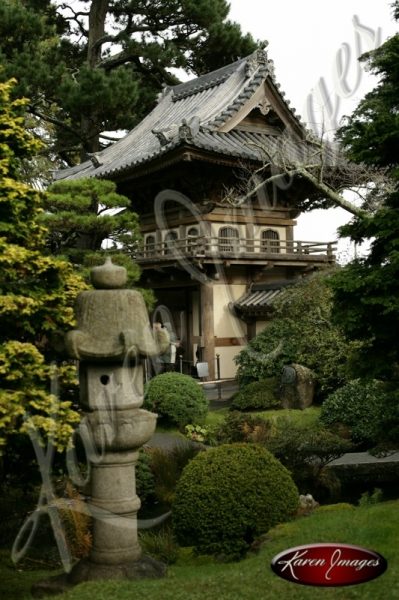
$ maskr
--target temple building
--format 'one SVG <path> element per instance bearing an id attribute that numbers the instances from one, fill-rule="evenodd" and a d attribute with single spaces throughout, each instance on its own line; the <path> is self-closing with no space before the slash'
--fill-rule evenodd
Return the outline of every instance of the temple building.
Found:
<path id="1" fill-rule="evenodd" d="M 234 357 L 247 342 L 267 324 L 274 301 L 283 288 L 299 278 L 334 262 L 334 244 L 295 240 L 294 231 L 299 204 L 314 193 L 308 182 L 300 177 L 277 177 L 263 185 L 276 171 L 276 166 L 306 163 L 318 160 L 318 146 L 288 103 L 275 79 L 273 65 L 263 48 L 253 54 L 215 71 L 179 85 L 164 88 L 156 106 L 146 118 L 123 138 L 80 165 L 57 172 L 56 178 L 99 177 L 116 181 L 119 192 L 131 198 L 132 209 L 139 214 L 143 243 L 136 256 L 142 270 L 141 286 L 153 289 L 158 302 L 185 348 L 185 358 L 194 362 L 198 357 L 208 363 L 210 379 L 214 379 L 216 355 L 220 355 L 221 377 L 232 377 L 235 371 Z"/>

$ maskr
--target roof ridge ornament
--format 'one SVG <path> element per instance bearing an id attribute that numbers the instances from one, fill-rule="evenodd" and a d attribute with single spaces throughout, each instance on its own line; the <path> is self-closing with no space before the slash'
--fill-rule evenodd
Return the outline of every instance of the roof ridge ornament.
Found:
<path id="1" fill-rule="evenodd" d="M 167 145 L 172 141 L 175 135 L 176 131 L 176 126 L 174 127 L 170 127 L 162 129 L 152 129 L 151 132 L 156 136 L 162 147 Z"/>
<path id="2" fill-rule="evenodd" d="M 179 128 L 179 139 L 183 141 L 189 142 L 193 141 L 194 137 L 199 133 L 200 127 L 200 120 L 198 116 L 192 116 L 189 120 L 185 119 L 182 120 L 182 123 Z"/>
<path id="3" fill-rule="evenodd" d="M 162 89 L 157 95 L 156 99 L 158 104 L 166 97 L 172 88 L 168 85 L 165 82 L 162 87 Z"/>
<path id="4" fill-rule="evenodd" d="M 259 46 L 247 59 L 245 69 L 246 77 L 249 78 L 262 66 L 268 66 L 269 62 L 268 55 L 266 49 L 269 43 L 269 42 L 265 40 Z"/>

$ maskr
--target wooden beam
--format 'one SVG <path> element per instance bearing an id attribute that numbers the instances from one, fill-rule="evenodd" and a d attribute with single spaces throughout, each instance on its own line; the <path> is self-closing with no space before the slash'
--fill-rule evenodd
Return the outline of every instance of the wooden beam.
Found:
<path id="1" fill-rule="evenodd" d="M 215 348 L 214 325 L 214 309 L 213 286 L 212 284 L 201 284 L 200 289 L 200 296 L 201 300 L 200 304 L 201 316 L 201 333 L 203 340 L 203 360 L 209 364 L 209 373 L 210 379 L 215 379 Z"/>
<path id="2" fill-rule="evenodd" d="M 244 346 L 248 343 L 247 342 L 246 338 L 228 337 L 215 337 L 214 341 L 214 345 L 217 347 L 225 347 L 240 346 Z"/>

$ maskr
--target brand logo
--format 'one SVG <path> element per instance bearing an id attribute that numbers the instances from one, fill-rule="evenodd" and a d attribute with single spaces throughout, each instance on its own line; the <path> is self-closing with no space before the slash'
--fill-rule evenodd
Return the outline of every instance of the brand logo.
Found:
<path id="1" fill-rule="evenodd" d="M 384 557 L 374 551 L 357 546 L 337 543 L 319 543 L 300 546 L 288 549 L 280 553 L 273 558 L 271 565 L 272 570 L 283 579 L 297 584 L 328 587 L 352 585 L 368 582 L 384 573 L 387 567 L 387 562 Z"/>

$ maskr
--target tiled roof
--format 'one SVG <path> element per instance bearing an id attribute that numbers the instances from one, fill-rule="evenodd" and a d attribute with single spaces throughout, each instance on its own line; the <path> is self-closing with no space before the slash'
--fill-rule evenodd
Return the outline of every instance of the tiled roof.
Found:
<path id="1" fill-rule="evenodd" d="M 123 138 L 95 155 L 93 159 L 76 166 L 56 172 L 55 179 L 86 177 L 112 177 L 163 156 L 172 150 L 183 145 L 206 150 L 219 154 L 254 160 L 262 159 L 259 149 L 254 144 L 262 145 L 270 153 L 274 152 L 278 144 L 284 144 L 283 148 L 290 158 L 298 158 L 310 144 L 304 144 L 298 135 L 283 136 L 241 130 L 237 128 L 225 133 L 219 131 L 222 126 L 237 113 L 267 78 L 299 131 L 305 130 L 274 81 L 274 68 L 265 51 L 260 49 L 248 57 L 190 81 L 171 87 L 166 87 L 159 97 L 158 104 L 149 115 Z"/>
<path id="2" fill-rule="evenodd" d="M 247 292 L 233 304 L 234 309 L 237 313 L 245 315 L 267 315 L 270 311 L 274 302 L 281 294 L 286 287 L 295 283 L 295 281 L 285 281 L 271 284 L 253 284 L 248 292 Z"/>

